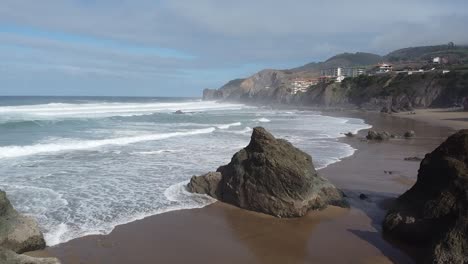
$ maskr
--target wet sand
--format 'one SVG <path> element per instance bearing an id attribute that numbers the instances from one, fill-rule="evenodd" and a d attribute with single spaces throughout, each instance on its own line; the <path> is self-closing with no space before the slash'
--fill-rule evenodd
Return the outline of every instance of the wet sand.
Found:
<path id="1" fill-rule="evenodd" d="M 305 217 L 294 219 L 282 219 L 243 210 L 218 202 L 201 209 L 182 210 L 158 215 L 117 227 L 108 235 L 83 237 L 42 251 L 30 253 L 37 256 L 56 256 L 65 263 L 193 263 L 413 263 L 418 254 L 418 249 L 402 245 L 395 246 L 382 237 L 380 224 L 390 201 L 410 188 L 416 179 L 419 162 L 404 161 L 404 157 L 422 157 L 442 142 L 453 130 L 409 119 L 371 113 L 327 113 L 327 115 L 337 115 L 363 118 L 377 130 L 384 130 L 402 135 L 406 130 L 415 130 L 417 137 L 409 140 L 398 139 L 382 143 L 370 143 L 361 141 L 367 131 L 361 131 L 357 137 L 341 139 L 359 150 L 354 155 L 319 171 L 320 174 L 328 179 L 344 191 L 351 205 L 350 209 L 331 207 L 319 212 L 311 212 Z M 358 199 L 361 192 L 369 197 L 365 200 Z"/>
<path id="2" fill-rule="evenodd" d="M 408 118 L 424 122 L 435 124 L 441 126 L 451 127 L 457 129 L 468 129 L 468 111 L 461 111 L 461 109 L 421 109 L 413 111 L 416 114 L 411 114 L 410 112 L 406 112 L 395 114 L 400 117 Z"/>

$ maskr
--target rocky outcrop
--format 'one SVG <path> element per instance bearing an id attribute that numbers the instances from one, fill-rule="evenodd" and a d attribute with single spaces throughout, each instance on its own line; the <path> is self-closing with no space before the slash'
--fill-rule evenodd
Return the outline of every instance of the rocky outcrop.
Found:
<path id="1" fill-rule="evenodd" d="M 369 130 L 368 133 L 369 134 L 365 137 L 369 140 L 381 141 L 388 140 L 393 136 L 391 134 L 385 131 L 381 132 L 378 132 L 373 130 Z"/>
<path id="2" fill-rule="evenodd" d="M 58 259 L 50 258 L 46 259 L 34 258 L 18 254 L 30 251 L 44 249 L 46 245 L 42 234 L 36 221 L 29 217 L 21 215 L 15 210 L 6 196 L 5 192 L 0 191 L 0 263 L 10 264 L 52 264 L 59 263 Z"/>
<path id="3" fill-rule="evenodd" d="M 413 130 L 409 130 L 411 131 L 407 131 L 404 133 L 404 137 L 408 139 L 411 138 L 415 137 L 416 134 L 415 133 Z"/>
<path id="4" fill-rule="evenodd" d="M 5 264 L 60 264 L 59 260 L 55 258 L 34 258 L 29 256 L 23 255 L 18 254 L 13 251 L 7 249 L 1 248 L 0 249 L 0 263 Z"/>
<path id="5" fill-rule="evenodd" d="M 187 189 L 197 192 L 208 194 L 224 202 L 232 204 L 241 208 L 264 213 L 279 217 L 299 217 L 314 209 L 321 209 L 329 205 L 345 206 L 346 203 L 341 192 L 325 179 L 319 176 L 314 168 L 311 156 L 301 151 L 285 140 L 277 139 L 263 128 L 257 126 L 253 132 L 249 145 L 234 155 L 229 164 L 219 167 L 216 174 L 212 173 L 200 177 L 193 177 Z M 221 178 L 215 191 L 213 188 L 221 175 Z"/>
<path id="6" fill-rule="evenodd" d="M 188 190 L 193 193 L 206 194 L 214 198 L 218 198 L 218 187 L 222 177 L 221 173 L 217 172 L 209 172 L 209 173 L 199 176 L 193 176 L 187 186 Z"/>
<path id="7" fill-rule="evenodd" d="M 35 220 L 29 217 L 24 216 L 20 214 L 14 209 L 6 196 L 5 192 L 1 191 L 0 192 L 0 246 L 15 251 L 13 252 L 21 253 L 45 248 L 45 242 L 42 234 Z"/>
<path id="8" fill-rule="evenodd" d="M 462 130 L 447 139 L 447 140 L 431 153 L 427 155 L 421 163 L 416 184 L 408 191 L 398 198 L 395 204 L 388 213 L 385 218 L 383 225 L 384 232 L 393 237 L 409 243 L 423 245 L 430 249 L 430 253 L 424 263 L 468 263 L 468 150 L 468 130 Z"/>

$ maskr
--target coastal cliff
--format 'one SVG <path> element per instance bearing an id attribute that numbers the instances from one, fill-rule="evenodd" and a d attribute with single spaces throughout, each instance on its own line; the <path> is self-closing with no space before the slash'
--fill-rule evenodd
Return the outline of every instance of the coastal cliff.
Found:
<path id="1" fill-rule="evenodd" d="M 233 101 L 256 104 L 291 104 L 302 106 L 358 108 L 368 110 L 378 110 L 387 109 L 391 111 L 409 110 L 413 108 L 448 107 L 463 104 L 463 98 L 468 96 L 468 72 L 452 72 L 445 74 L 435 72 L 411 75 L 403 74 L 367 76 L 361 76 L 354 78 L 348 78 L 340 83 L 331 82 L 318 84 L 310 87 L 305 93 L 291 94 L 290 89 L 284 83 L 266 88 L 260 88 L 262 84 L 282 83 L 278 78 L 279 74 L 269 74 L 267 79 L 261 75 L 246 79 L 237 88 L 232 85 L 226 86 L 216 91 L 204 93 L 204 100 L 212 100 Z"/>
<path id="2" fill-rule="evenodd" d="M 468 62 L 468 48 L 462 47 L 455 49 L 448 49 L 444 46 L 431 46 L 402 49 L 391 53 L 383 57 L 374 54 L 364 53 L 346 53 L 335 56 L 324 62 L 318 63 L 312 63 L 296 68 L 288 70 L 263 70 L 247 78 L 233 80 L 218 89 L 205 89 L 203 93 L 203 100 L 209 100 L 228 101 L 262 105 L 286 105 L 340 108 L 355 108 L 391 112 L 411 110 L 415 108 L 444 107 L 461 106 L 468 95 L 468 72 L 466 66 Z M 397 67 L 407 70 L 380 74 L 364 74 L 353 78 L 349 77 L 340 82 L 336 82 L 332 79 L 323 80 L 299 92 L 294 90 L 294 81 L 298 79 L 317 78 L 321 75 L 321 70 L 327 69 L 331 67 L 358 67 L 372 72 L 371 68 L 379 61 L 391 61 Z M 443 65 L 435 65 L 427 62 L 432 56 L 445 56 L 450 63 Z M 408 73 L 411 68 L 416 69 L 424 68 L 427 70 L 419 70 Z"/>

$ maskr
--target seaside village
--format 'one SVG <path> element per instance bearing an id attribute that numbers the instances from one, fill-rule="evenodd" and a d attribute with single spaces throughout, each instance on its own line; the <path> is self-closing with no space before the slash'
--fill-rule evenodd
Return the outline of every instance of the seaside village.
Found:
<path id="1" fill-rule="evenodd" d="M 352 78 L 364 75 L 370 76 L 380 74 L 406 74 L 410 75 L 415 74 L 421 74 L 427 72 L 439 71 L 445 74 L 451 71 L 441 68 L 441 66 L 448 63 L 447 57 L 434 57 L 429 61 L 425 67 L 414 69 L 414 67 L 403 67 L 400 69 L 395 69 L 391 63 L 383 62 L 369 68 L 359 67 L 341 67 L 322 69 L 318 78 L 296 78 L 291 81 L 290 85 L 292 94 L 303 93 L 307 92 L 312 86 L 322 83 L 336 82 L 340 83 L 346 78 Z"/>

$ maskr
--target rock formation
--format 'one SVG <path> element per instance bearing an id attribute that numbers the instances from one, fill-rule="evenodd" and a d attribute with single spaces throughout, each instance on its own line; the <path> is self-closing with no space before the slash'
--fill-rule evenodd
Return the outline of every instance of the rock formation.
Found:
<path id="1" fill-rule="evenodd" d="M 23 255 L 18 254 L 13 251 L 7 249 L 1 248 L 0 249 L 0 263 L 5 264 L 61 264 L 59 263 L 61 262 L 54 258 L 34 258 L 29 256 Z"/>
<path id="2" fill-rule="evenodd" d="M 229 164 L 219 167 L 216 173 L 210 173 L 204 176 L 193 177 L 187 188 L 191 191 L 210 195 L 224 202 L 232 204 L 241 208 L 264 213 L 279 217 L 298 217 L 306 214 L 308 210 L 321 209 L 329 205 L 347 206 L 342 193 L 326 180 L 318 175 L 313 165 L 311 156 L 301 151 L 285 140 L 275 138 L 263 128 L 257 126 L 253 132 L 249 145 L 235 154 Z"/>
<path id="3" fill-rule="evenodd" d="M 203 194 L 207 194 L 210 196 L 214 198 L 218 198 L 217 189 L 218 191 L 218 186 L 221 180 L 222 175 L 218 172 L 209 172 L 209 173 L 199 176 L 193 176 L 187 187 L 190 192 Z"/>
<path id="4" fill-rule="evenodd" d="M 368 133 L 369 134 L 365 137 L 369 140 L 375 140 L 379 141 L 388 140 L 393 136 L 389 133 L 384 131 L 385 132 L 377 132 L 373 130 L 369 130 Z"/>
<path id="5" fill-rule="evenodd" d="M 416 184 L 408 191 L 398 198 L 395 204 L 388 213 L 383 224 L 384 232 L 393 237 L 412 244 L 420 244 L 430 249 L 430 253 L 424 263 L 468 263 L 468 141 L 468 130 L 462 130 L 450 137 L 436 149 L 425 157 L 421 163 Z"/>
<path id="6" fill-rule="evenodd" d="M 415 135 L 416 135 L 414 131 L 410 130 L 411 131 L 408 131 L 404 133 L 404 137 L 408 139 L 411 138 L 415 137 Z"/>
<path id="7" fill-rule="evenodd" d="M 29 217 L 24 216 L 20 214 L 15 210 L 6 196 L 5 192 L 0 191 L 0 260 L 4 263 L 58 263 L 58 260 L 52 259 L 37 259 L 37 262 L 34 262 L 36 259 L 24 256 L 16 255 L 24 252 L 44 249 L 46 245 L 42 234 L 35 220 Z"/>

